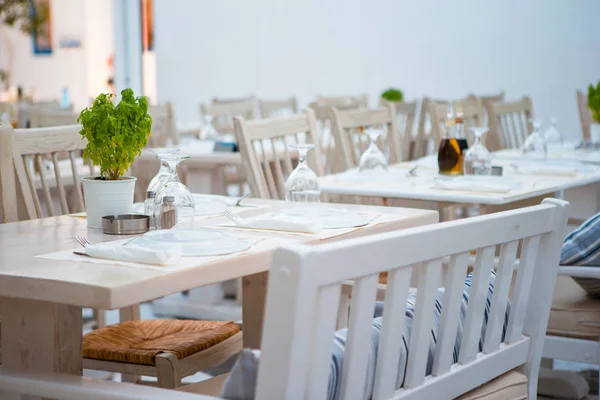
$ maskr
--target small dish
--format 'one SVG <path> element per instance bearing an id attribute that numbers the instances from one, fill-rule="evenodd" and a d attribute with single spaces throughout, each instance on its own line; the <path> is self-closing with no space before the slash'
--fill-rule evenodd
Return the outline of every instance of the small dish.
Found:
<path id="1" fill-rule="evenodd" d="M 123 214 L 125 215 L 111 216 L 106 216 L 102 217 L 102 229 L 105 234 L 118 235 L 127 235 L 140 234 L 148 232 L 150 226 L 149 217 L 145 215 L 133 214 Z"/>

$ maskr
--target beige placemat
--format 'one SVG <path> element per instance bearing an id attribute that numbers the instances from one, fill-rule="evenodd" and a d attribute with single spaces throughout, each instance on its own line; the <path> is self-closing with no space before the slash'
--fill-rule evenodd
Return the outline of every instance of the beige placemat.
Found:
<path id="1" fill-rule="evenodd" d="M 162 266 L 131 262 L 101 259 L 73 254 L 74 251 L 81 251 L 82 247 L 77 247 L 67 250 L 35 256 L 39 258 L 54 260 L 84 262 L 95 264 L 108 264 L 118 266 L 141 268 L 159 271 L 170 272 L 210 264 L 219 261 L 259 252 L 270 250 L 279 246 L 298 242 L 289 238 L 273 238 L 241 237 L 237 235 L 232 235 L 250 243 L 250 248 L 244 251 L 226 255 L 198 257 L 182 257 L 181 261 L 176 265 L 168 266 Z M 98 245 L 107 246 L 119 246 L 131 239 L 124 239 L 115 241 L 99 243 Z"/>
<path id="2" fill-rule="evenodd" d="M 375 226 L 381 224 L 400 220 L 407 217 L 397 214 L 386 214 L 370 212 L 359 212 L 362 214 L 367 214 L 372 216 L 371 222 L 365 226 L 334 229 L 323 229 L 322 231 L 315 233 L 307 233 L 271 230 L 262 229 L 244 228 L 238 227 L 231 223 L 218 224 L 210 227 L 216 229 L 223 229 L 242 232 L 263 232 L 273 234 L 282 234 L 295 236 L 299 236 L 321 240 L 324 240 L 343 235 L 359 230 Z"/>

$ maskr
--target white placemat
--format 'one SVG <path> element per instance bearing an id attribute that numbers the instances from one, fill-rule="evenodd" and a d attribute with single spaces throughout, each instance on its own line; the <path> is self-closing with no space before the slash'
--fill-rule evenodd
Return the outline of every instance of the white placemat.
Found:
<path id="1" fill-rule="evenodd" d="M 177 265 L 165 266 L 152 265 L 140 263 L 109 260 L 95 258 L 73 254 L 74 251 L 81 251 L 82 247 L 74 247 L 73 249 L 40 255 L 35 257 L 54 260 L 84 262 L 94 264 L 99 264 L 139 268 L 168 272 L 211 264 L 215 262 L 250 254 L 270 250 L 278 246 L 296 242 L 288 238 L 270 238 L 242 237 L 235 235 L 240 239 L 248 241 L 250 248 L 246 251 L 220 256 L 192 257 L 183 257 Z M 115 241 L 100 243 L 97 245 L 116 246 L 121 245 L 131 239 L 124 239 Z"/>
<path id="2" fill-rule="evenodd" d="M 368 228 L 380 224 L 398 221 L 407 217 L 397 214 L 385 214 L 370 212 L 368 212 L 373 218 L 371 222 L 367 225 L 359 227 L 332 229 L 324 229 L 319 232 L 315 233 L 285 232 L 270 230 L 243 228 L 238 227 L 231 223 L 219 224 L 209 227 L 213 229 L 224 229 L 241 232 L 245 231 L 250 232 L 261 232 L 273 234 L 299 236 L 313 238 L 316 240 L 324 240 L 343 235 L 362 229 Z"/>

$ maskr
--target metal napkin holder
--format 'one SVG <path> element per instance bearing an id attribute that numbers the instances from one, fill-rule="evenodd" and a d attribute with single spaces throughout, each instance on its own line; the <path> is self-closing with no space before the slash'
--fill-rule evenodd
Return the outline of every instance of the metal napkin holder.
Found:
<path id="1" fill-rule="evenodd" d="M 102 217 L 102 229 L 105 234 L 116 235 L 125 235 L 142 234 L 148 232 L 150 229 L 150 219 L 148 215 L 134 214 L 124 214 L 126 215 L 110 216 L 106 216 Z"/>

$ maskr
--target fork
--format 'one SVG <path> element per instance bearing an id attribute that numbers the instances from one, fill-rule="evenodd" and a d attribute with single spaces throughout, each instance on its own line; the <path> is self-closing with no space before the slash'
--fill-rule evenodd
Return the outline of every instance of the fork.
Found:
<path id="1" fill-rule="evenodd" d="M 241 217 L 230 211 L 231 210 L 225 209 L 227 210 L 224 210 L 223 214 L 236 225 L 243 225 L 245 224 L 245 220 Z"/>
<path id="2" fill-rule="evenodd" d="M 76 242 L 85 248 L 87 244 L 88 245 L 92 245 L 91 244 L 88 239 L 84 236 L 76 236 L 74 237 L 76 241 Z"/>

